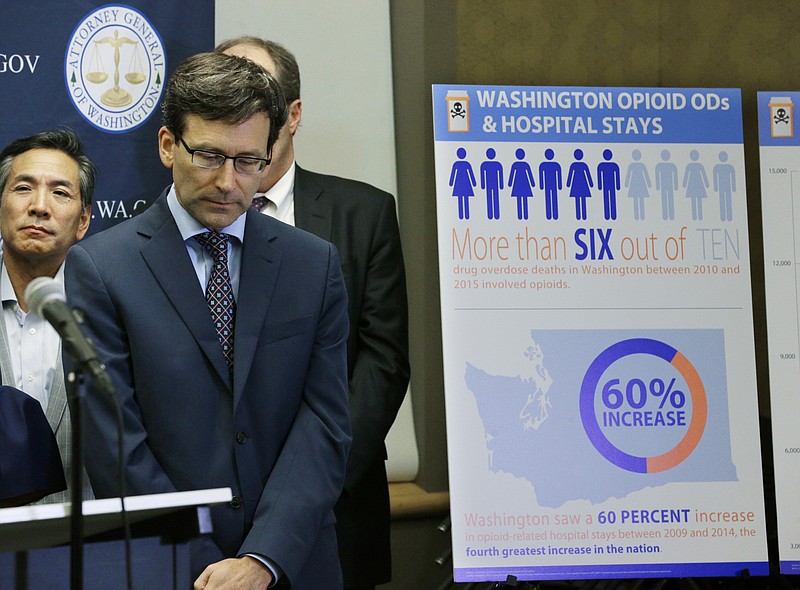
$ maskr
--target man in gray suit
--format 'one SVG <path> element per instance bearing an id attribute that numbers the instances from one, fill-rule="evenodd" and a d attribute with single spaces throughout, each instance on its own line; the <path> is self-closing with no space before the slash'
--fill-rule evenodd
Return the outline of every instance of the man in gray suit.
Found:
<path id="1" fill-rule="evenodd" d="M 12 142 L 0 154 L 0 234 L 2 238 L 2 255 L 0 259 L 0 296 L 3 308 L 3 319 L 0 323 L 0 371 L 3 385 L 9 385 L 25 392 L 39 402 L 56 437 L 68 483 L 71 470 L 71 426 L 62 366 L 60 337 L 44 318 L 30 312 L 25 300 L 25 289 L 34 278 L 46 276 L 63 282 L 63 264 L 70 246 L 85 235 L 91 219 L 91 203 L 96 173 L 95 166 L 86 155 L 76 134 L 66 128 L 41 133 Z M 43 498 L 42 502 L 63 502 L 71 499 L 68 489 Z M 92 495 L 88 480 L 84 477 L 84 499 L 92 499 Z"/>

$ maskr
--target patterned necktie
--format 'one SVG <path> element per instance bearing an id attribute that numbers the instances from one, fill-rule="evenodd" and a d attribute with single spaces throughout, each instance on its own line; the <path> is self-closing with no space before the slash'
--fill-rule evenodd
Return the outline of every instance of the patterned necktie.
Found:
<path id="1" fill-rule="evenodd" d="M 206 299 L 228 367 L 232 374 L 234 351 L 234 331 L 236 307 L 228 266 L 228 235 L 215 232 L 206 232 L 193 236 L 213 258 L 214 262 L 209 278 L 206 291 Z"/>
<path id="2" fill-rule="evenodd" d="M 252 199 L 251 208 L 259 212 L 260 212 L 266 207 L 267 207 L 270 201 L 266 197 L 262 196 L 257 196 Z"/>

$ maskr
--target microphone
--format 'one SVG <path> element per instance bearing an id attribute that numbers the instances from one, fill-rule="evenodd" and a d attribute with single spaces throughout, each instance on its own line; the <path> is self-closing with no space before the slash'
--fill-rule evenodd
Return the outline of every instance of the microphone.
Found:
<path id="1" fill-rule="evenodd" d="M 67 305 L 62 285 L 50 277 L 37 277 L 30 282 L 25 291 L 25 300 L 29 309 L 47 320 L 61 337 L 62 345 L 78 367 L 88 373 L 99 390 L 108 395 L 114 396 L 114 388 L 102 362 L 98 358 L 97 351 L 92 343 L 84 334 L 74 313 Z"/>

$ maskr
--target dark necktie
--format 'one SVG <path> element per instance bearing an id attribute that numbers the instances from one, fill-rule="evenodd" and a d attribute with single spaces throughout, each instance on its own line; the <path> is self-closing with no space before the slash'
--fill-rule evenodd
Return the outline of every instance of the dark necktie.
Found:
<path id="1" fill-rule="evenodd" d="M 228 268 L 228 235 L 215 232 L 205 232 L 194 237 L 213 258 L 214 262 L 209 278 L 206 290 L 206 299 L 228 367 L 232 371 L 234 355 L 234 331 L 236 307 L 230 275 Z"/>
<path id="2" fill-rule="evenodd" d="M 257 196 L 252 199 L 251 208 L 257 210 L 255 211 L 261 212 L 264 208 L 268 206 L 269 201 L 266 197 L 262 196 Z"/>

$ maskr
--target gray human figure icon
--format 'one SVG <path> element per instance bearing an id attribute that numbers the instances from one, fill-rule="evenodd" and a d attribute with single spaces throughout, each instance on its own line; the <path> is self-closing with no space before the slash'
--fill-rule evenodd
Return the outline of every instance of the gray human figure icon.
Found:
<path id="1" fill-rule="evenodd" d="M 720 219 L 723 221 L 732 221 L 732 193 L 736 191 L 735 167 L 727 162 L 728 156 L 727 151 L 721 151 L 719 155 L 720 163 L 714 166 L 712 174 L 713 178 L 713 189 L 719 194 L 720 210 Z"/>
<path id="2" fill-rule="evenodd" d="M 678 173 L 677 166 L 673 163 L 669 161 L 671 156 L 669 151 L 665 149 L 661 153 L 662 162 L 658 163 L 655 167 L 655 188 L 661 192 L 662 210 L 662 218 L 665 220 L 675 220 L 674 198 L 675 192 L 678 188 Z"/>
<path id="3" fill-rule="evenodd" d="M 696 150 L 691 150 L 690 155 L 691 162 L 687 166 L 685 170 L 682 185 L 686 192 L 686 197 L 692 200 L 692 220 L 703 220 L 703 199 L 707 198 L 707 190 L 709 183 L 704 166 L 698 162 L 700 153 Z"/>
<path id="4" fill-rule="evenodd" d="M 633 149 L 632 156 L 634 161 L 628 167 L 624 185 L 628 190 L 628 197 L 632 199 L 634 212 L 634 219 L 639 220 L 645 220 L 645 198 L 649 198 L 649 190 L 651 183 L 648 171 L 644 163 L 640 162 L 641 158 L 641 152 L 637 149 Z"/>
<path id="5" fill-rule="evenodd" d="M 597 188 L 603 191 L 604 216 L 606 220 L 613 220 L 617 218 L 616 195 L 617 191 L 620 190 L 620 172 L 619 165 L 611 161 L 613 154 L 610 149 L 603 150 L 603 157 L 605 161 L 600 163 L 597 168 Z"/>
<path id="6" fill-rule="evenodd" d="M 544 155 L 547 161 L 541 163 L 539 167 L 539 173 L 540 187 L 544 193 L 547 219 L 558 219 L 558 191 L 562 189 L 562 170 L 559 163 L 552 161 L 554 157 L 554 150 L 547 148 Z"/>
<path id="7" fill-rule="evenodd" d="M 500 219 L 499 192 L 504 188 L 503 173 L 503 168 L 501 163 L 494 160 L 496 156 L 496 151 L 492 148 L 486 149 L 486 156 L 488 160 L 482 163 L 480 169 L 480 179 L 481 189 L 486 190 L 487 213 L 487 219 Z"/>

